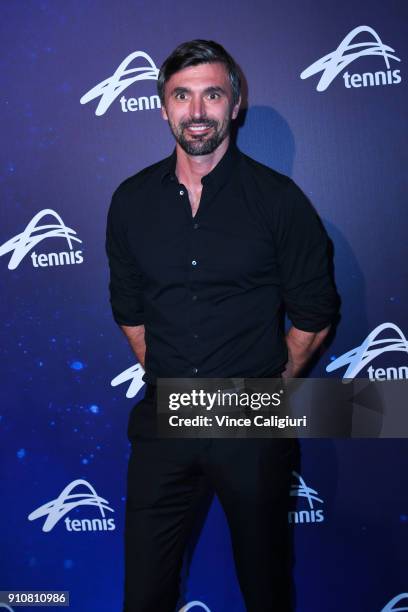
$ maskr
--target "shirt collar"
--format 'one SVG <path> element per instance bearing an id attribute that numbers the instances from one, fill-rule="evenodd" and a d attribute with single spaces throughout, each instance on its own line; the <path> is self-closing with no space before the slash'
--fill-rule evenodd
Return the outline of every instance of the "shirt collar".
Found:
<path id="1" fill-rule="evenodd" d="M 221 187 L 229 177 L 238 161 L 240 155 L 240 151 L 231 139 L 227 150 L 216 166 L 206 175 L 202 179 L 203 185 L 208 183 L 215 187 Z M 166 180 L 174 181 L 178 181 L 175 172 L 177 157 L 175 147 L 172 153 L 167 159 L 165 167 L 161 176 L 162 183 Z"/>

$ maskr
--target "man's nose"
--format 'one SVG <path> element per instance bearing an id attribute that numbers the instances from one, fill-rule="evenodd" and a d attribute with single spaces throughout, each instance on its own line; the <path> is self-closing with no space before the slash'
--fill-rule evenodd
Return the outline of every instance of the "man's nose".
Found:
<path id="1" fill-rule="evenodd" d="M 191 116 L 196 119 L 201 117 L 205 115 L 205 109 L 204 102 L 201 96 L 197 96 L 192 98 L 191 105 Z"/>

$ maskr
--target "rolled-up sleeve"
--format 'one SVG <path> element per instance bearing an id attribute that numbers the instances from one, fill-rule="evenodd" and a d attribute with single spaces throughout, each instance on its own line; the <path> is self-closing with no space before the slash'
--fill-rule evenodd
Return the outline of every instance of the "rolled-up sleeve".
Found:
<path id="1" fill-rule="evenodd" d="M 329 238 L 311 203 L 291 179 L 284 187 L 277 211 L 276 224 L 276 242 L 281 282 L 282 295 L 288 317 L 296 328 L 304 331 L 319 332 L 334 321 L 338 313 L 340 300 L 336 290 L 331 269 L 331 261 L 329 253 Z"/>
<path id="2" fill-rule="evenodd" d="M 114 320 L 120 325 L 135 326 L 144 324 L 142 286 L 142 277 L 134 257 L 130 252 L 127 241 L 126 226 L 123 216 L 123 208 L 124 200 L 119 187 L 113 195 L 107 216 L 106 239 L 105 247 L 108 258 L 110 274 L 109 290 L 110 294 L 110 301 Z"/>

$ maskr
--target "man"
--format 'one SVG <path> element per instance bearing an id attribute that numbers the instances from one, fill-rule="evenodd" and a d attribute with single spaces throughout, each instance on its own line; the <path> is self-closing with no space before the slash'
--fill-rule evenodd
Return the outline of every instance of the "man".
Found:
<path id="1" fill-rule="evenodd" d="M 113 314 L 145 370 L 146 395 L 130 414 L 128 434 L 133 450 L 129 461 L 125 535 L 125 612 L 173 612 L 179 596 L 179 575 L 189 530 L 206 481 L 219 496 L 229 524 L 238 579 L 248 612 L 286 612 L 292 609 L 290 598 L 290 567 L 287 532 L 287 504 L 292 461 L 297 444 L 291 439 L 176 440 L 155 438 L 156 378 L 266 377 L 297 376 L 323 341 L 338 308 L 338 298 L 328 272 L 327 237 L 311 205 L 293 181 L 241 153 L 230 138 L 230 123 L 237 117 L 241 103 L 239 70 L 230 55 L 214 41 L 195 40 L 178 46 L 162 65 L 157 83 L 163 114 L 177 143 L 172 155 L 124 181 L 114 193 L 109 211 L 106 243 L 111 274 L 110 289 Z M 293 324 L 285 338 L 281 324 L 282 305 Z"/>

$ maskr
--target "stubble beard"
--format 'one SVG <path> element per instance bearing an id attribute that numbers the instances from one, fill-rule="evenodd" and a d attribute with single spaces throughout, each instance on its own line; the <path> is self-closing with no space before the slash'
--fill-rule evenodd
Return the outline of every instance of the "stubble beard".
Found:
<path id="1" fill-rule="evenodd" d="M 231 118 L 228 114 L 222 123 L 215 120 L 204 117 L 197 119 L 191 119 L 187 121 L 182 121 L 177 125 L 168 120 L 169 126 L 172 133 L 177 142 L 186 153 L 193 156 L 207 155 L 215 151 L 227 136 L 230 130 Z M 198 134 L 188 138 L 184 134 L 185 129 L 194 125 L 205 125 L 213 128 L 212 132 L 210 136 Z"/>

